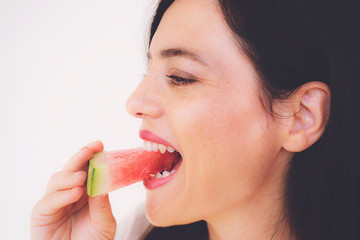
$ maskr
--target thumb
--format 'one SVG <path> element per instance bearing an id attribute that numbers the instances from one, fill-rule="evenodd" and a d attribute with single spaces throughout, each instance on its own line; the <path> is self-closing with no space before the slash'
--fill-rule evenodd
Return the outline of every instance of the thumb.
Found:
<path id="1" fill-rule="evenodd" d="M 89 198 L 89 212 L 91 221 L 95 227 L 96 225 L 98 230 L 103 231 L 110 233 L 113 231 L 114 235 L 115 234 L 116 226 L 116 222 L 114 217 L 112 213 L 111 207 L 109 199 L 108 194 L 104 194 L 99 196 Z"/>

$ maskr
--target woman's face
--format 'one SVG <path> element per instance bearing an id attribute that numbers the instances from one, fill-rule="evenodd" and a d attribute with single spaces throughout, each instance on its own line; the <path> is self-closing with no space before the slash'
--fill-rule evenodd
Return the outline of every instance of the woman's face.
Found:
<path id="1" fill-rule="evenodd" d="M 254 68 L 238 48 L 224 20 L 216 1 L 202 0 L 176 0 L 166 12 L 153 38 L 149 51 L 148 73 L 127 102 L 128 111 L 135 116 L 140 116 L 143 120 L 141 129 L 151 131 L 172 144 L 181 153 L 183 160 L 181 166 L 170 181 L 158 188 L 147 191 L 146 213 L 153 225 L 164 226 L 188 223 L 199 220 L 219 217 L 223 214 L 242 210 L 265 199 L 269 194 L 278 190 L 283 164 L 281 160 L 281 141 L 277 125 L 265 111 L 260 99 L 261 93 Z M 172 76 L 194 80 L 182 82 L 167 76 Z"/>

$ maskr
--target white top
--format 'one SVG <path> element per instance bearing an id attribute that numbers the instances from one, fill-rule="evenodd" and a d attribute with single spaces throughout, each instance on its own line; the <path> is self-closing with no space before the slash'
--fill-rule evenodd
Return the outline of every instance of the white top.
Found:
<path id="1" fill-rule="evenodd" d="M 143 234 L 151 225 L 149 221 L 147 219 L 145 215 L 145 206 L 146 205 L 142 204 L 141 205 L 137 207 L 133 213 L 129 216 L 126 217 L 119 222 L 117 224 L 117 228 L 115 236 L 115 240 L 139 240 L 140 238 Z"/>

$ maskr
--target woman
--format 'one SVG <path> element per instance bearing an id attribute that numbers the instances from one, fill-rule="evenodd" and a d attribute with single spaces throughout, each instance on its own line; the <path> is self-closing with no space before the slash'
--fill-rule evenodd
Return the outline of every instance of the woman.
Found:
<path id="1" fill-rule="evenodd" d="M 147 187 L 146 216 L 155 227 L 144 233 L 145 239 L 360 239 L 360 222 L 359 101 L 357 97 L 360 74 L 359 4 L 354 1 L 274 0 L 243 0 L 239 1 L 221 0 L 165 0 L 160 2 L 151 27 L 149 51 L 148 73 L 127 102 L 127 108 L 130 114 L 142 119 L 141 130 L 148 130 L 170 143 L 182 156 L 181 166 L 165 184 Z M 100 239 L 113 239 L 116 226 L 107 196 L 88 199 L 82 188 L 86 177 L 86 163 L 95 152 L 103 151 L 101 142 L 93 142 L 73 156 L 62 171 L 52 176 L 46 194 L 34 208 L 32 216 L 32 239 Z"/>

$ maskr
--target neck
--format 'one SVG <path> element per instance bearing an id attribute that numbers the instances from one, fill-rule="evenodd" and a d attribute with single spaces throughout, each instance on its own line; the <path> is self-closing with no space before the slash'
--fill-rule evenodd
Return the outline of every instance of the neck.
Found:
<path id="1" fill-rule="evenodd" d="M 250 196 L 244 201 L 229 206 L 218 214 L 215 214 L 205 219 L 208 226 L 210 240 L 256 240 L 260 239 L 269 240 L 274 240 L 291 239 L 291 237 L 288 224 L 284 217 L 283 210 L 284 203 L 283 199 L 284 183 L 283 175 L 278 172 L 268 179 L 262 188 L 263 189 L 258 189 L 254 195 Z M 279 167 L 284 170 L 285 166 Z"/>
<path id="2" fill-rule="evenodd" d="M 259 207 L 259 202 L 255 202 L 252 207 L 248 205 L 246 209 L 239 209 L 229 208 L 229 211 L 223 212 L 221 216 L 214 216 L 207 221 L 209 233 L 209 240 L 237 240 L 241 239 L 252 240 L 264 239 L 271 240 L 290 239 L 287 223 L 283 221 L 278 206 L 268 206 L 268 210 Z"/>

